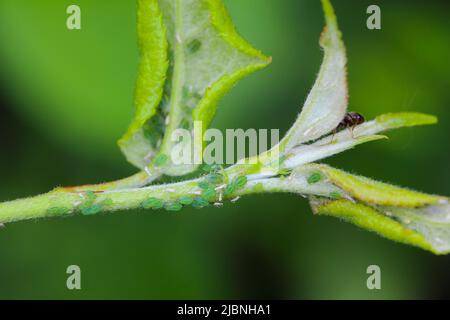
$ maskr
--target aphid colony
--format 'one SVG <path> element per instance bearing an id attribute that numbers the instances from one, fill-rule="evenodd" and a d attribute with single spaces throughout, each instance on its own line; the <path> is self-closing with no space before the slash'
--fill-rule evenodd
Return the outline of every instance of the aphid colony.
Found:
<path id="1" fill-rule="evenodd" d="M 84 215 L 92 215 L 96 214 L 100 212 L 106 208 L 112 205 L 113 203 L 112 199 L 106 199 L 100 202 L 96 202 L 97 196 L 93 191 L 86 191 L 88 192 L 83 192 L 79 194 L 82 200 L 76 204 L 77 209 Z M 50 216 L 60 216 L 68 214 L 72 211 L 68 208 L 62 207 L 50 207 L 47 211 Z"/>
<path id="2" fill-rule="evenodd" d="M 214 164 L 215 165 L 203 165 L 202 170 L 207 173 L 206 177 L 198 183 L 198 190 L 193 192 L 193 196 L 185 195 L 173 201 L 167 201 L 155 197 L 151 197 L 142 202 L 141 206 L 145 209 L 164 209 L 168 211 L 179 211 L 185 206 L 191 205 L 195 208 L 202 208 L 214 203 L 215 206 L 221 206 L 224 197 L 229 197 L 238 190 L 244 187 L 247 183 L 247 176 L 241 176 L 235 177 L 230 183 L 224 183 L 225 179 L 222 166 Z M 107 199 L 100 202 L 96 202 L 97 195 L 91 191 L 79 194 L 83 200 L 77 206 L 83 215 L 92 215 L 101 212 L 104 208 L 112 205 L 112 199 Z M 355 126 L 364 123 L 365 119 L 362 115 L 356 112 L 348 112 L 334 131 L 333 135 L 339 130 L 347 128 L 352 131 Z M 52 207 L 48 209 L 49 215 L 58 216 L 68 214 L 70 209 L 62 207 Z M 308 177 L 307 182 L 311 184 L 317 183 L 322 180 L 322 175 L 318 172 L 314 172 Z M 159 154 L 152 163 L 156 166 L 161 166 L 169 160 L 165 154 Z M 334 191 L 329 197 L 339 199 L 342 195 Z M 168 192 L 175 192 L 175 190 L 164 190 Z M 237 201 L 238 197 L 231 200 L 233 202 Z"/>
<path id="3" fill-rule="evenodd" d="M 153 197 L 148 198 L 142 203 L 142 207 L 146 209 L 164 209 L 168 211 L 179 211 L 185 206 L 191 205 L 195 208 L 204 208 L 212 203 L 216 206 L 221 206 L 223 198 L 232 196 L 236 191 L 244 187 L 247 183 L 247 176 L 238 176 L 228 183 L 225 183 L 225 178 L 223 174 L 223 168 L 219 165 L 205 165 L 202 170 L 209 173 L 197 184 L 197 190 L 192 192 L 191 195 L 185 195 L 175 200 L 169 201 Z"/>
<path id="4" fill-rule="evenodd" d="M 223 168 L 219 165 L 206 165 L 201 169 L 208 173 L 197 185 L 195 191 L 191 192 L 192 195 L 184 195 L 174 200 L 167 201 L 167 200 L 151 197 L 142 202 L 141 205 L 144 209 L 164 209 L 168 211 L 179 211 L 185 206 L 191 205 L 195 208 L 204 208 L 212 203 L 216 206 L 221 206 L 224 198 L 230 198 L 235 192 L 244 187 L 247 183 L 247 176 L 240 176 L 236 177 L 226 184 L 226 180 L 223 174 Z M 112 199 L 107 199 L 97 202 L 97 194 L 91 191 L 80 193 L 81 200 L 76 204 L 76 208 L 84 215 L 94 215 L 113 205 Z M 47 210 L 49 215 L 54 216 L 59 216 L 69 214 L 71 210 L 64 207 L 52 207 Z M 170 193 L 176 192 L 176 190 L 166 189 L 164 191 Z M 233 202 L 237 201 L 238 197 L 231 200 Z"/>

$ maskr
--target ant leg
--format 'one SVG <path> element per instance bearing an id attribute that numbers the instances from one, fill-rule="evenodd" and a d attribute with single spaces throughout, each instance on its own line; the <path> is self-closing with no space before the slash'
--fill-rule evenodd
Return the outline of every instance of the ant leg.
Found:
<path id="1" fill-rule="evenodd" d="M 327 144 L 332 144 L 335 136 L 337 132 L 337 128 L 336 127 L 333 131 L 333 134 L 329 143 Z"/>
<path id="2" fill-rule="evenodd" d="M 355 125 L 352 126 L 347 128 L 351 131 L 350 132 L 353 140 L 354 138 L 355 140 L 354 131 Z"/>

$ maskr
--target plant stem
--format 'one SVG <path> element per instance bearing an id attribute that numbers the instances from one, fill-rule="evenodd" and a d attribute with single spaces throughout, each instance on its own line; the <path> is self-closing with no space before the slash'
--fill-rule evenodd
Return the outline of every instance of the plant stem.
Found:
<path id="1" fill-rule="evenodd" d="M 110 182 L 103 183 L 99 184 L 91 184 L 78 186 L 68 187 L 62 187 L 58 189 L 59 191 L 72 192 L 76 193 L 81 192 L 91 191 L 96 192 L 101 192 L 111 190 L 117 190 L 142 187 L 147 185 L 158 179 L 162 174 L 159 172 L 149 172 L 141 171 L 129 177 Z"/>
<path id="2" fill-rule="evenodd" d="M 174 59 L 171 96 L 170 103 L 169 120 L 163 140 L 160 152 L 163 153 L 169 154 L 173 142 L 171 133 L 177 129 L 180 123 L 182 116 L 180 111 L 181 106 L 182 92 L 185 74 L 185 60 L 184 55 L 182 27 L 183 23 L 183 17 L 182 4 L 180 0 L 175 0 L 173 11 L 175 22 L 175 26 L 173 43 Z"/>
<path id="3" fill-rule="evenodd" d="M 160 199 L 165 205 L 176 202 L 183 197 L 200 197 L 202 190 L 198 183 L 204 179 L 200 178 L 176 183 L 150 186 L 142 188 L 136 188 L 116 190 L 109 190 L 101 192 L 84 191 L 80 192 L 68 192 L 62 189 L 56 189 L 46 194 L 18 200 L 0 203 L 0 223 L 5 223 L 31 219 L 73 215 L 80 212 L 85 215 L 122 210 L 141 208 L 144 201 L 153 198 Z M 223 195 L 223 188 L 217 191 L 215 198 L 209 200 L 210 203 L 220 202 L 245 195 L 272 192 L 290 192 L 308 195 L 320 195 L 325 196 L 330 194 L 329 186 L 322 185 L 308 185 L 305 178 L 296 177 L 295 179 L 285 178 L 267 178 L 249 181 L 245 186 L 227 195 Z"/>

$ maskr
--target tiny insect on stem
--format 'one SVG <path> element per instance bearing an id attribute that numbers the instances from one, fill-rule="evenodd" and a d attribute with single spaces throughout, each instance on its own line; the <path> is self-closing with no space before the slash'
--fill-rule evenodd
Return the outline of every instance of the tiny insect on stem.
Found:
<path id="1" fill-rule="evenodd" d="M 356 112 L 348 112 L 344 117 L 336 129 L 337 130 L 343 129 L 346 128 L 351 128 L 356 126 L 365 122 L 365 120 L 364 116 Z"/>
<path id="2" fill-rule="evenodd" d="M 359 113 L 355 112 L 347 112 L 343 119 L 342 120 L 339 124 L 333 131 L 332 139 L 331 139 L 330 143 L 333 143 L 334 138 L 337 132 L 343 129 L 349 129 L 353 139 L 354 135 L 353 131 L 356 126 L 361 124 L 365 122 L 365 120 L 364 116 Z"/>

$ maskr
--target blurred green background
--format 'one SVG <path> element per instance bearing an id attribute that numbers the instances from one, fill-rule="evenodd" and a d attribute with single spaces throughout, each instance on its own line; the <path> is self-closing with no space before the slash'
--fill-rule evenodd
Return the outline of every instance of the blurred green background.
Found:
<path id="1" fill-rule="evenodd" d="M 328 217 L 314 217 L 305 200 L 298 196 L 274 194 L 248 197 L 223 208 L 187 209 L 178 214 L 137 211 L 98 216 L 23 222 L 9 225 L 0 231 L 0 299 L 30 298 L 95 299 L 237 298 L 356 299 L 450 298 L 450 257 L 438 257 L 418 249 L 394 243 Z M 135 29 L 135 1 L 89 0 L 0 0 L 0 201 L 46 192 L 56 186 L 99 182 L 123 177 L 135 171 L 119 152 L 115 142 L 126 128 L 132 116 L 132 97 L 138 59 Z M 351 1 L 335 0 L 334 4 L 348 50 L 349 64 L 350 109 L 358 111 L 370 118 L 387 111 L 417 111 L 435 114 L 440 118 L 439 126 L 408 129 L 389 133 L 391 140 L 365 145 L 326 161 L 340 168 L 431 193 L 450 195 L 450 153 L 447 147 L 450 129 L 450 30 L 449 1 Z M 273 57 L 273 64 L 267 69 L 245 79 L 222 101 L 214 125 L 219 128 L 279 128 L 284 132 L 292 124 L 317 74 L 323 56 L 317 44 L 323 21 L 319 0 L 225 0 L 239 30 L 251 43 Z M 66 7 L 76 3 L 82 8 L 82 31 L 68 31 L 65 26 Z M 382 31 L 371 31 L 366 28 L 366 8 L 371 4 L 380 4 L 382 12 Z M 382 291 L 369 291 L 366 287 L 366 267 L 372 264 L 380 265 L 382 272 Z M 66 290 L 66 267 L 73 263 L 82 268 L 82 291 Z"/>

